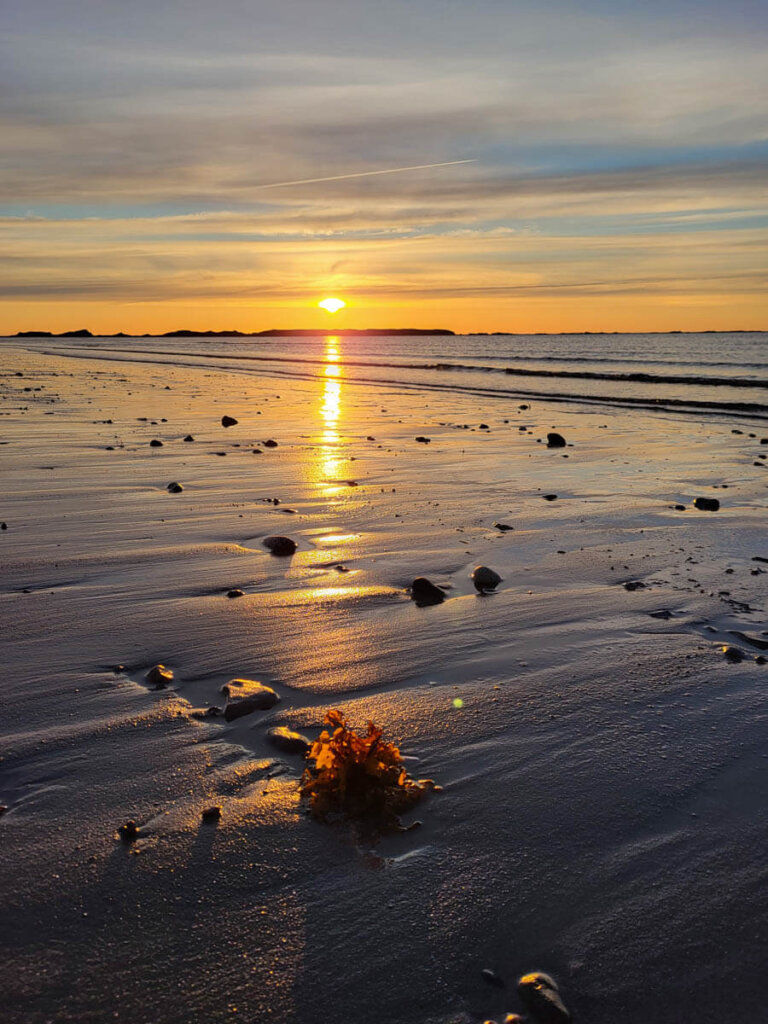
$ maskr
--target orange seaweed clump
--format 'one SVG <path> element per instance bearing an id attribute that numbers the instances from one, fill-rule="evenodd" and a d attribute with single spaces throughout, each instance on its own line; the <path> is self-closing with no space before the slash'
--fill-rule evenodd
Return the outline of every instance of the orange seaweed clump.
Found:
<path id="1" fill-rule="evenodd" d="M 301 793 L 310 799 L 310 811 L 314 817 L 325 821 L 329 814 L 336 813 L 355 819 L 367 819 L 385 830 L 400 829 L 398 815 L 410 809 L 433 785 L 431 780 L 414 780 L 407 774 L 398 747 L 382 740 L 382 729 L 369 720 L 366 734 L 358 734 L 348 726 L 345 716 L 339 710 L 333 709 L 326 714 L 325 724 L 332 727 L 332 731 L 325 730 L 312 745 L 307 756 L 315 764 L 306 768 L 302 778 Z"/>

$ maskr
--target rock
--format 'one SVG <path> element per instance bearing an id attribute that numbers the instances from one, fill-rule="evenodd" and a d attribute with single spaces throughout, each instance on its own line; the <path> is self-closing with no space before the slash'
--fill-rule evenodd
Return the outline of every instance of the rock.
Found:
<path id="1" fill-rule="evenodd" d="M 212 822 L 220 820 L 222 811 L 221 805 L 212 805 L 203 809 L 201 815 L 202 820 L 206 822 Z"/>
<path id="2" fill-rule="evenodd" d="M 287 753 L 295 753 L 306 754 L 312 744 L 307 737 L 284 726 L 277 726 L 269 729 L 267 733 L 267 737 L 272 744 L 280 750 Z"/>
<path id="3" fill-rule="evenodd" d="M 233 588 L 227 592 L 227 597 L 232 599 L 241 597 L 245 596 L 244 591 L 238 588 Z"/>
<path id="4" fill-rule="evenodd" d="M 502 978 L 492 970 L 488 968 L 481 969 L 481 975 L 485 981 L 489 984 L 499 988 L 505 988 L 506 986 Z"/>
<path id="5" fill-rule="evenodd" d="M 439 604 L 443 602 L 446 596 L 443 590 L 424 577 L 418 577 L 413 580 L 410 589 L 412 598 L 419 606 Z"/>
<path id="6" fill-rule="evenodd" d="M 185 442 L 194 442 L 194 438 L 190 433 L 183 438 L 184 443 Z"/>
<path id="7" fill-rule="evenodd" d="M 167 491 L 172 494 L 181 493 L 184 489 L 182 485 L 178 482 L 172 482 L 167 485 Z"/>
<path id="8" fill-rule="evenodd" d="M 490 590 L 494 590 L 502 580 L 501 576 L 493 570 L 486 566 L 476 566 L 471 574 L 471 578 L 478 593 L 484 593 Z"/>
<path id="9" fill-rule="evenodd" d="M 558 496 L 555 494 L 546 494 L 542 496 L 544 500 L 548 501 L 552 501 L 556 500 Z"/>
<path id="10" fill-rule="evenodd" d="M 566 446 L 566 440 L 562 435 L 556 432 L 549 432 L 547 435 L 547 447 L 552 448 L 560 448 Z"/>
<path id="11" fill-rule="evenodd" d="M 767 663 L 768 659 L 763 655 L 756 655 L 754 658 L 755 663 L 759 665 L 763 665 Z"/>
<path id="12" fill-rule="evenodd" d="M 156 690 L 164 688 L 172 682 L 174 677 L 173 671 L 167 668 L 162 664 L 157 664 L 148 671 L 145 676 L 146 681 L 155 686 Z"/>
<path id="13" fill-rule="evenodd" d="M 686 510 L 686 506 L 681 504 L 677 504 L 673 506 L 674 510 L 681 511 L 682 511 Z"/>
<path id="14" fill-rule="evenodd" d="M 761 438 L 760 440 L 760 444 L 763 445 L 768 445 L 768 437 L 764 438 Z"/>
<path id="15" fill-rule="evenodd" d="M 290 556 L 294 554 L 297 549 L 297 543 L 290 538 L 284 536 L 274 535 L 265 538 L 262 543 L 274 556 Z"/>
<path id="16" fill-rule="evenodd" d="M 0 530 L 4 530 L 3 531 L 7 530 L 7 524 L 6 522 L 2 522 L 1 524 L 0 522 Z"/>
<path id="17" fill-rule="evenodd" d="M 493 525 L 495 528 L 501 532 L 509 531 L 515 529 L 510 525 L 499 522 L 494 522 Z"/>
<path id="18" fill-rule="evenodd" d="M 639 580 L 634 580 L 632 581 L 628 581 L 623 584 L 625 590 L 630 591 L 634 591 L 645 588 L 645 584 Z"/>
<path id="19" fill-rule="evenodd" d="M 375 441 L 375 437 L 371 435 L 366 436 L 366 440 L 371 441 Z"/>
<path id="20" fill-rule="evenodd" d="M 127 843 L 131 843 L 137 840 L 140 836 L 140 830 L 135 821 L 130 820 L 118 828 L 119 836 Z"/>
<path id="21" fill-rule="evenodd" d="M 222 687 L 221 691 L 228 699 L 224 711 L 224 717 L 228 722 L 258 710 L 266 710 L 274 706 L 280 699 L 277 693 L 271 688 L 257 681 L 242 679 L 233 679 Z"/>
<path id="22" fill-rule="evenodd" d="M 1 816 L 6 813 L 8 809 L 7 805 L 0 804 L 0 816 Z"/>
<path id="23" fill-rule="evenodd" d="M 699 510 L 710 511 L 718 511 L 720 508 L 720 504 L 718 499 L 702 497 L 696 497 L 693 502 L 694 507 Z"/>
<path id="24" fill-rule="evenodd" d="M 519 979 L 517 987 L 520 997 L 540 1024 L 564 1024 L 571 1021 L 571 1015 L 562 1002 L 557 986 L 553 979 L 546 974 L 535 972 L 523 976 Z"/>
<path id="25" fill-rule="evenodd" d="M 479 424 L 478 429 L 483 430 L 488 430 L 490 429 L 489 425 L 483 423 Z"/>
<path id="26" fill-rule="evenodd" d="M 416 442 L 422 443 L 426 444 L 431 443 L 431 438 L 421 435 L 415 437 Z"/>
<path id="27" fill-rule="evenodd" d="M 253 454 L 263 454 L 262 449 L 258 448 L 255 448 L 251 450 Z"/>
<path id="28" fill-rule="evenodd" d="M 278 447 L 278 442 L 272 439 L 269 439 L 263 442 L 263 446 L 269 448 L 274 448 Z"/>
<path id="29" fill-rule="evenodd" d="M 731 663 L 741 663 L 744 659 L 744 653 L 737 647 L 730 645 L 722 645 L 721 651 L 726 660 Z"/>
<path id="30" fill-rule="evenodd" d="M 224 415 L 221 420 L 221 425 L 226 428 L 238 424 L 238 420 L 233 417 L 226 415 Z"/>
<path id="31" fill-rule="evenodd" d="M 157 439 L 153 439 L 149 442 L 149 446 L 152 447 L 158 448 L 163 446 L 163 442 Z"/>
<path id="32" fill-rule="evenodd" d="M 507 1013 L 504 1018 L 502 1024 L 524 1024 L 524 1018 L 517 1014 L 513 1013 Z"/>

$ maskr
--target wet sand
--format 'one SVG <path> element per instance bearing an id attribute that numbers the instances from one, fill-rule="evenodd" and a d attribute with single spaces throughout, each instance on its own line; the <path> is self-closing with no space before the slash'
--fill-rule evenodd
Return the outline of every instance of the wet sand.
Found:
<path id="1" fill-rule="evenodd" d="M 654 412 L 365 386 L 348 381 L 332 343 L 317 378 L 297 380 L 194 366 L 64 357 L 4 342 L 0 394 L 3 677 L 0 687 L 0 935 L 0 1015 L 11 1024 L 119 1019 L 146 1024 L 247 1020 L 461 1024 L 522 1012 L 514 981 L 531 969 L 552 973 L 575 1020 L 599 1024 L 705 1024 L 762 1019 L 768 918 L 763 851 L 767 841 L 766 666 L 754 662 L 766 640 L 766 485 L 764 424 Z M 298 796 L 301 757 L 275 752 L 265 733 L 279 724 L 316 736 L 331 707 L 340 707 L 356 727 L 373 717 L 410 759 L 409 770 L 444 786 L 419 806 L 415 830 L 362 847 L 348 829 L 312 822 Z M 194 711 L 222 703 L 221 686 L 233 677 L 256 678 L 279 692 L 280 704 L 230 722 L 197 718 Z M 439 606 L 418 608 L 406 589 L 417 575 L 447 588 Z M 504 577 L 496 593 L 477 595 L 468 574 L 481 563 Z M 299 547 L 290 559 L 271 556 L 261 542 L 272 533 L 289 535 Z M 143 677 L 158 662 L 174 670 L 172 687 L 153 691 Z M 116 829 L 131 818 L 141 826 L 137 843 L 120 842 Z M 720 512 L 694 510 L 695 496 L 719 498 Z M 551 430 L 564 434 L 568 448 L 545 447 Z M 201 811 L 220 803 L 221 820 L 202 823 Z M 495 970 L 507 988 L 488 985 L 481 970 Z M 742 661 L 726 660 L 723 644 L 741 649 Z"/>

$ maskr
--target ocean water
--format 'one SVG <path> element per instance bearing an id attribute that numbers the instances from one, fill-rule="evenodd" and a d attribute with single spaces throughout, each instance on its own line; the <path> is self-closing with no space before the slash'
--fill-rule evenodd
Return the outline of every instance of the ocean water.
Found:
<path id="1" fill-rule="evenodd" d="M 275 337 L 25 339 L 32 347 L 83 354 L 113 352 L 121 358 L 199 365 L 303 379 L 326 376 L 330 364 L 338 368 L 341 377 L 361 385 L 392 385 L 404 388 L 509 397 L 662 409 L 701 415 L 714 413 L 768 418 L 768 332 L 680 334 L 484 335 L 444 336 L 338 336 L 329 333 L 297 338 Z"/>

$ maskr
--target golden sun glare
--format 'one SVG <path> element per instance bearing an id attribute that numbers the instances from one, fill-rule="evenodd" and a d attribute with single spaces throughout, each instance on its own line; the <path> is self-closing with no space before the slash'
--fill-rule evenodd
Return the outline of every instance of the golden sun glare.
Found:
<path id="1" fill-rule="evenodd" d="M 318 302 L 318 306 L 330 313 L 335 313 L 344 308 L 347 304 L 344 301 L 336 297 L 327 297 Z"/>

